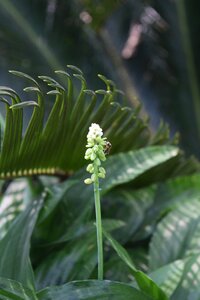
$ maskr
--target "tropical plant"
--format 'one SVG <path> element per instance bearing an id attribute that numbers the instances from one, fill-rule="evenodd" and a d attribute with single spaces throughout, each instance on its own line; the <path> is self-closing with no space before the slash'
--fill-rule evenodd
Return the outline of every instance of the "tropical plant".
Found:
<path id="1" fill-rule="evenodd" d="M 198 263 L 199 177 L 199 163 L 194 158 L 186 159 L 175 143 L 177 139 L 170 140 L 168 128 L 163 124 L 155 135 L 151 134 L 147 120 L 140 119 L 138 107 L 134 110 L 114 102 L 122 94 L 116 88 L 112 81 L 100 76 L 108 89 L 94 91 L 88 90 L 83 74 L 77 67 L 68 66 L 76 74 L 72 75 L 63 70 L 57 72 L 66 82 L 46 76 L 38 77 L 50 87 L 50 91 L 46 91 L 35 79 L 21 72 L 11 71 L 12 74 L 22 77 L 32 84 L 23 90 L 34 94 L 30 101 L 22 101 L 19 93 L 8 87 L 1 87 L 1 100 L 6 106 L 5 128 L 1 136 L 0 171 L 2 181 L 0 237 L 0 291 L 1 299 L 142 299 L 147 300 L 182 299 L 198 299 L 199 295 Z M 95 235 L 93 193 L 91 186 L 83 184 L 86 177 L 84 155 L 88 128 L 92 122 L 99 122 L 112 145 L 112 151 L 103 166 L 107 173 L 106 178 L 101 183 L 101 189 L 104 242 L 104 258 L 105 280 L 97 280 L 97 248 Z M 33 111 L 28 125 L 23 124 L 23 113 L 31 104 Z M 50 95 L 56 99 L 49 113 L 45 108 L 45 99 Z M 80 93 L 74 92 L 74 81 L 77 77 L 81 82 Z"/>

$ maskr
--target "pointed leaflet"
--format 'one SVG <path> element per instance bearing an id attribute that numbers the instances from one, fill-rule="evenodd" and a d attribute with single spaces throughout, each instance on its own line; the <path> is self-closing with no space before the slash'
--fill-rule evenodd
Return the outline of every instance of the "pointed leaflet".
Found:
<path id="1" fill-rule="evenodd" d="M 16 218 L 5 236 L 0 242 L 0 251 L 1 255 L 0 266 L 0 276 L 6 277 L 12 279 L 19 281 L 24 285 L 29 288 L 34 289 L 34 283 L 33 274 L 29 259 L 30 243 L 31 236 L 37 219 L 38 214 L 42 205 L 43 200 L 35 201 L 30 204 L 25 211 L 24 211 Z"/>

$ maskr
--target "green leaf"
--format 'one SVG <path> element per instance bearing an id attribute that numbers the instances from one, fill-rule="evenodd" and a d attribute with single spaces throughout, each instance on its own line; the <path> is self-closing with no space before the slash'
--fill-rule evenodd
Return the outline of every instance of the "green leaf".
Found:
<path id="1" fill-rule="evenodd" d="M 23 102 L 9 106 L 11 107 L 8 108 L 13 109 L 19 109 L 24 108 L 30 106 L 35 106 L 39 107 L 38 103 L 34 101 L 25 101 Z"/>
<path id="2" fill-rule="evenodd" d="M 7 188 L 0 199 L 0 240 L 4 237 L 7 232 L 13 221 L 20 212 L 24 210 L 26 205 L 33 200 L 29 192 L 29 187 L 27 184 L 27 180 L 25 179 L 17 179 L 11 183 Z"/>
<path id="3" fill-rule="evenodd" d="M 13 74 L 13 75 L 21 77 L 27 79 L 33 83 L 39 88 L 39 86 L 37 82 L 34 78 L 27 74 L 19 71 L 13 70 L 9 70 L 9 73 Z"/>
<path id="4" fill-rule="evenodd" d="M 150 268 L 154 270 L 164 265 L 179 259 L 182 259 L 188 256 L 193 255 L 199 253 L 200 233 L 200 200 L 194 200 L 191 202 L 187 202 L 181 206 L 176 210 L 170 213 L 159 223 L 151 241 L 150 248 L 149 256 Z"/>
<path id="5" fill-rule="evenodd" d="M 56 287 L 50 287 L 43 290 L 37 294 L 39 300 L 59 300 L 63 299 L 72 300 L 95 300 L 99 299 L 106 300 L 112 299 L 119 300 L 151 300 L 151 298 L 127 284 L 117 282 L 107 281 L 87 280 L 89 281 L 78 281 L 72 282 L 62 286 Z"/>
<path id="6" fill-rule="evenodd" d="M 109 157 L 103 165 L 107 172 L 106 176 L 106 180 L 102 181 L 101 188 L 102 186 L 102 192 L 104 193 L 115 186 L 121 184 L 128 182 L 134 179 L 148 170 L 178 155 L 179 151 L 178 148 L 171 146 L 157 146 L 153 147 L 147 147 L 147 148 L 135 151 L 131 151 L 126 153 L 122 153 Z"/>
<path id="7" fill-rule="evenodd" d="M 131 186 L 122 186 L 109 192 L 105 197 L 102 207 L 103 209 L 103 215 L 108 218 L 113 218 L 113 216 L 124 221 L 128 224 L 124 227 L 117 231 L 117 237 L 121 242 L 125 242 L 130 238 L 135 241 L 147 238 L 153 231 L 156 224 L 162 215 L 181 206 L 190 199 L 192 201 L 200 198 L 200 188 L 199 183 L 200 177 L 198 173 L 193 175 L 174 178 L 164 182 L 144 188 L 135 190 L 131 189 Z M 112 201 L 114 197 L 115 201 Z M 120 211 L 118 208 L 120 205 Z"/>
<path id="8" fill-rule="evenodd" d="M 171 297 L 172 300 L 178 300 L 176 299 L 187 300 L 199 300 L 200 298 L 200 280 L 199 276 L 200 268 L 200 255 L 198 254 L 199 255 L 194 255 L 185 260 L 185 265 L 181 279 L 176 289 Z"/>
<path id="9" fill-rule="evenodd" d="M 63 199 L 63 198 L 69 189 L 74 185 L 78 183 L 77 180 L 69 179 L 66 182 L 58 184 L 60 183 L 58 183 L 53 185 L 45 188 L 46 194 L 46 196 L 44 200 L 44 204 L 40 212 L 39 218 L 38 222 L 40 223 L 44 222 L 47 217 L 52 213 Z"/>
<path id="10" fill-rule="evenodd" d="M 150 208 L 154 205 L 155 187 L 150 187 L 143 189 L 138 190 L 134 190 L 122 186 L 122 187 L 111 190 L 110 192 L 103 197 L 102 206 L 102 215 L 106 218 L 116 218 L 121 220 L 125 222 L 125 226 L 121 227 L 116 233 L 117 238 L 121 243 L 125 243 L 134 237 L 137 233 L 139 229 L 143 228 L 143 224 L 147 217 L 147 213 Z M 154 214 L 153 218 L 156 222 L 157 215 Z M 149 221 L 148 226 L 151 225 Z"/>
<path id="11" fill-rule="evenodd" d="M 81 231 L 81 226 L 88 222 L 88 218 L 91 214 L 93 207 L 93 191 L 92 186 L 84 185 L 82 174 L 76 173 L 76 175 L 72 176 L 70 180 L 65 181 L 62 183 L 54 187 L 49 189 L 51 195 L 47 196 L 47 203 L 51 202 L 50 208 L 46 210 L 47 216 L 44 211 L 45 209 L 44 207 L 41 217 L 42 221 L 40 225 L 40 229 L 41 239 L 45 239 L 50 243 L 57 243 L 62 241 L 66 241 L 70 240 L 75 236 Z M 62 222 L 66 225 L 63 226 L 56 226 Z M 43 211 L 44 213 L 44 219 L 43 216 Z M 51 232 L 51 235 L 48 233 Z"/>
<path id="12" fill-rule="evenodd" d="M 171 297 L 173 293 L 176 289 L 181 280 L 183 273 L 185 265 L 185 262 L 182 260 L 178 260 L 170 264 L 164 266 L 156 270 L 150 274 L 149 275 L 152 279 L 155 282 L 159 285 L 168 296 L 169 297 Z"/>
<path id="13" fill-rule="evenodd" d="M 97 262 L 97 251 L 96 246 L 95 231 L 94 229 L 88 233 L 90 234 L 82 234 L 79 239 L 75 239 L 70 243 L 64 246 L 60 250 L 56 250 L 45 258 L 43 260 L 40 264 L 36 271 L 36 284 L 39 289 L 49 286 L 54 285 L 58 285 L 74 280 L 88 279 L 96 266 Z"/>
<path id="14" fill-rule="evenodd" d="M 97 264 L 96 232 L 96 228 L 92 222 L 85 225 L 80 223 L 80 229 L 73 233 L 75 234 L 70 236 L 71 240 L 66 244 L 68 245 L 63 244 L 63 238 L 60 242 L 58 241 L 56 242 L 56 246 L 60 246 L 58 250 L 56 249 L 49 255 L 43 259 L 36 270 L 36 284 L 38 288 L 43 288 L 50 285 L 55 285 L 62 284 L 69 281 L 74 280 L 88 279 L 91 275 L 95 268 Z M 104 227 L 109 231 L 117 228 L 123 226 L 123 222 L 116 220 L 103 220 Z"/>
<path id="15" fill-rule="evenodd" d="M 136 269 L 127 251 L 107 232 L 103 229 L 103 233 L 110 244 L 117 253 L 118 255 L 130 269 L 137 283 L 141 290 L 142 291 L 147 295 L 149 295 L 150 299 L 155 300 L 167 300 L 168 298 L 164 292 L 157 286 L 155 282 L 149 278 L 146 274 Z"/>
<path id="16" fill-rule="evenodd" d="M 19 282 L 9 279 L 1 277 L 0 278 L 0 299 L 3 300 L 38 300 L 38 299 L 34 291 L 24 286 Z"/>
<path id="17" fill-rule="evenodd" d="M 30 241 L 31 237 L 37 218 L 39 212 L 43 201 L 41 200 L 39 201 L 35 201 L 30 204 L 25 211 L 20 214 L 13 222 L 4 238 L 0 242 L 0 251 L 1 255 L 0 266 L 0 276 L 7 277 L 19 281 L 24 285 L 29 288 L 34 289 L 34 279 L 29 257 L 30 245 Z"/>

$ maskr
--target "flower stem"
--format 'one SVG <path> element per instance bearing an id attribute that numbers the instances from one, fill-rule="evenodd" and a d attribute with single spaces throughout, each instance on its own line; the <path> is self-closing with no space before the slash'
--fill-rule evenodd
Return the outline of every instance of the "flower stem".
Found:
<path id="1" fill-rule="evenodd" d="M 98 278 L 99 280 L 103 280 L 103 244 L 102 233 L 102 229 L 101 210 L 100 196 L 99 187 L 99 179 L 97 178 L 94 183 L 94 193 L 95 203 L 96 221 L 96 225 L 97 239 L 98 257 Z"/>

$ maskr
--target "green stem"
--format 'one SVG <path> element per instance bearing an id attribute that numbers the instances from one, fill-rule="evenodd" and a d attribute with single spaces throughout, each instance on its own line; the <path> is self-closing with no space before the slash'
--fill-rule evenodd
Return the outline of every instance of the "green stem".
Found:
<path id="1" fill-rule="evenodd" d="M 97 239 L 98 257 L 98 278 L 99 280 L 103 280 L 103 244 L 102 233 L 102 229 L 101 210 L 100 196 L 99 187 L 99 181 L 98 176 L 96 180 L 94 183 L 94 193 L 95 203 L 96 221 L 96 225 Z"/>

